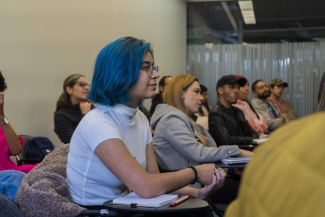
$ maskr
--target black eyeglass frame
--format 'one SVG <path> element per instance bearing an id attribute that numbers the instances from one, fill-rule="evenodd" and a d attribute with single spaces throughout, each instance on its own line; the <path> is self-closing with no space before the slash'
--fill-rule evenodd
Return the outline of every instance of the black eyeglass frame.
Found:
<path id="1" fill-rule="evenodd" d="M 87 85 L 90 89 L 91 85 L 91 84 L 85 82 L 79 81 L 81 82 L 76 82 L 76 85 L 77 83 L 80 87 L 85 88 Z"/>
<path id="2" fill-rule="evenodd" d="M 142 67 L 139 69 L 146 71 L 149 78 L 153 78 L 152 77 L 155 70 L 158 74 L 159 70 L 159 67 L 157 66 L 152 66 L 151 70 L 150 68 L 150 64 L 148 63 L 144 63 Z"/>

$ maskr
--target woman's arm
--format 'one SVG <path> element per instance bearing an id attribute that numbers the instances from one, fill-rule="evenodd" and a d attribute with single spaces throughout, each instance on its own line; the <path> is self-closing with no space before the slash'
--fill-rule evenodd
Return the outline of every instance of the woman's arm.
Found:
<path id="1" fill-rule="evenodd" d="M 147 167 L 148 172 L 144 170 L 130 153 L 124 144 L 121 139 L 109 139 L 99 144 L 95 149 L 95 153 L 109 170 L 123 182 L 126 186 L 139 195 L 146 198 L 149 197 L 153 197 L 167 192 L 171 192 L 183 187 L 191 183 L 195 180 L 195 176 L 194 171 L 190 168 L 184 169 L 177 172 L 167 173 L 162 174 L 156 173 L 158 169 L 157 165 L 152 166 L 151 164 L 155 158 L 149 153 Z M 205 184 L 211 184 L 213 180 L 214 164 L 206 164 L 195 167 L 198 174 L 198 182 Z M 151 152 L 154 150 L 149 147 L 147 151 Z M 149 146 L 153 146 L 150 142 Z"/>
<path id="2" fill-rule="evenodd" d="M 21 151 L 21 147 L 19 139 L 15 132 L 10 123 L 8 124 L 6 124 L 2 125 L 3 132 L 8 146 L 11 154 L 14 155 L 16 155 L 20 153 Z M 3 122 L 4 120 L 5 115 L 4 112 L 4 96 L 3 92 L 0 92 L 0 122 Z"/>
<path id="3" fill-rule="evenodd" d="M 208 145 L 211 147 L 206 147 L 195 138 L 191 129 L 182 119 L 175 116 L 172 116 L 165 119 L 160 120 L 156 128 L 154 138 L 158 142 L 154 144 L 158 146 L 160 145 L 158 141 L 164 140 L 168 143 L 186 158 L 198 164 L 217 161 L 226 158 L 230 156 L 239 154 L 238 146 L 234 145 L 228 146 L 222 146 L 217 148 L 212 138 L 206 130 L 201 126 L 202 133 L 208 137 L 210 143 L 214 143 Z M 166 151 L 165 155 L 168 154 Z"/>
<path id="4" fill-rule="evenodd" d="M 216 169 L 215 167 L 212 182 L 212 183 L 201 189 L 190 187 L 187 186 L 179 189 L 173 192 L 173 194 L 186 194 L 190 195 L 194 197 L 198 197 L 202 199 L 206 199 L 217 190 L 221 187 L 223 186 L 225 180 L 226 174 L 223 169 L 220 168 Z M 146 150 L 147 168 L 147 172 L 152 174 L 159 173 L 159 171 L 154 151 L 153 143 L 149 143 L 151 144 L 148 144 Z"/>

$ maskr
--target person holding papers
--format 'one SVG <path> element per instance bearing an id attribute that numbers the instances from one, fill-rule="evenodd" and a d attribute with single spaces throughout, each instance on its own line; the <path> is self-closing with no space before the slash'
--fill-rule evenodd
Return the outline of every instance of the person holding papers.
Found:
<path id="1" fill-rule="evenodd" d="M 99 106 L 86 114 L 77 127 L 71 139 L 67 167 L 67 179 L 72 197 L 74 202 L 84 206 L 101 205 L 106 201 L 127 195 L 130 189 L 140 196 L 146 198 L 154 197 L 163 194 L 173 192 L 173 194 L 187 194 L 204 199 L 222 186 L 226 175 L 222 169 L 217 169 L 214 164 L 207 164 L 189 167 L 177 172 L 160 174 L 154 152 L 150 127 L 147 118 L 138 108 L 139 103 L 145 99 L 154 97 L 157 84 L 155 80 L 159 78 L 158 67 L 154 65 L 153 51 L 149 43 L 132 37 L 122 37 L 105 46 L 97 56 L 92 82 L 92 88 L 87 97 Z M 207 186 L 201 189 L 192 188 L 186 186 L 197 181 Z"/>
<path id="2" fill-rule="evenodd" d="M 209 162 L 214 162 L 232 156 L 236 156 L 247 157 L 252 156 L 252 152 L 240 149 L 235 145 L 225 145 L 218 148 L 215 142 L 207 131 L 200 125 L 194 122 L 191 118 L 191 114 L 197 113 L 202 103 L 203 98 L 200 93 L 200 86 L 196 77 L 189 74 L 185 74 L 174 77 L 165 91 L 163 96 L 166 104 L 158 105 L 151 119 L 151 126 L 155 131 L 153 141 L 157 160 L 163 170 L 170 171 L 180 170 L 190 166 L 194 166 Z M 232 183 L 225 189 L 224 196 L 217 197 L 221 202 L 228 203 L 236 197 L 237 190 L 233 191 L 234 186 L 239 183 Z M 195 187 L 201 187 L 200 183 L 196 183 Z M 233 182 L 233 180 L 226 180 L 226 186 L 228 181 Z M 231 195 L 229 188 L 234 193 Z"/>

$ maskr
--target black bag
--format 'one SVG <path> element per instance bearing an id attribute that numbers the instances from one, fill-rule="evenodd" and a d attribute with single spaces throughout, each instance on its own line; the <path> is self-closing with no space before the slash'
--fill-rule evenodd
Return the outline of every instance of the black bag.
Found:
<path id="1" fill-rule="evenodd" d="M 52 142 L 46 137 L 33 137 L 23 146 L 25 146 L 24 149 L 25 155 L 24 155 L 26 159 L 35 159 L 35 162 L 41 162 L 45 156 L 54 150 L 54 146 Z"/>

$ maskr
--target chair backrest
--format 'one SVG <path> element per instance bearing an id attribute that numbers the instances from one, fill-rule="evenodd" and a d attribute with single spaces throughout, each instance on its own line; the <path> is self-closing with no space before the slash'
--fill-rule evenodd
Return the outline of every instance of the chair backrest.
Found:
<path id="1" fill-rule="evenodd" d="M 34 137 L 30 135 L 19 135 L 19 137 L 21 137 L 23 139 L 22 150 L 17 156 L 16 154 L 16 162 L 18 166 L 23 165 L 25 162 L 22 160 L 25 159 L 25 152 L 24 150 L 26 146 L 25 146 L 28 141 L 32 138 Z"/>
<path id="2" fill-rule="evenodd" d="M 24 139 L 24 143 L 23 144 L 21 153 L 17 156 L 16 157 L 17 161 L 17 165 L 21 165 L 26 163 L 31 164 L 33 164 L 41 162 L 45 156 L 49 153 L 54 150 L 54 146 L 52 142 L 46 137 L 36 137 L 29 135 L 18 135 Z"/>
<path id="3" fill-rule="evenodd" d="M 46 137 L 33 137 L 25 144 L 24 149 L 24 154 L 26 159 L 39 159 L 43 160 L 44 157 L 49 153 L 54 150 L 54 146 L 52 142 Z"/>

